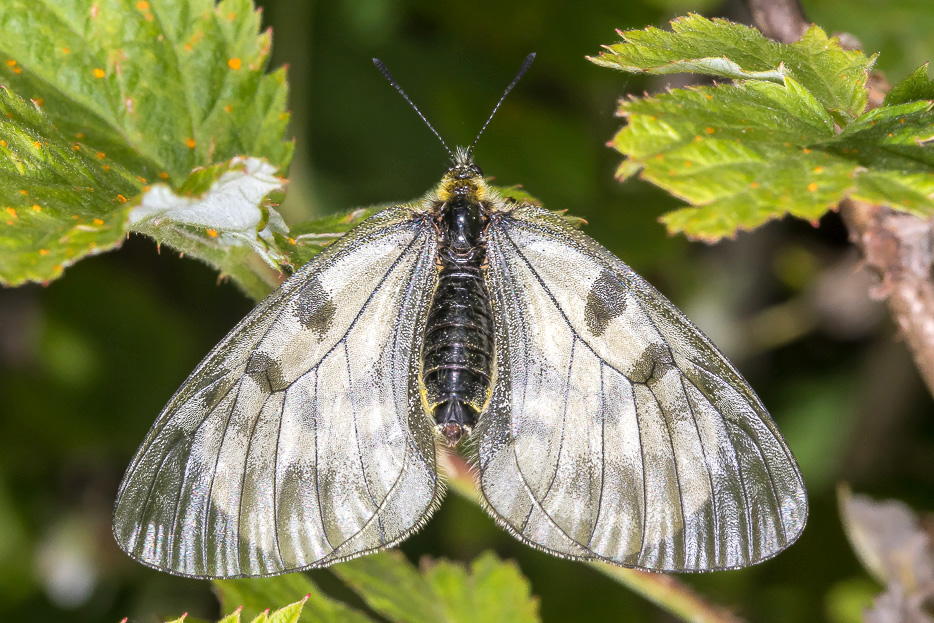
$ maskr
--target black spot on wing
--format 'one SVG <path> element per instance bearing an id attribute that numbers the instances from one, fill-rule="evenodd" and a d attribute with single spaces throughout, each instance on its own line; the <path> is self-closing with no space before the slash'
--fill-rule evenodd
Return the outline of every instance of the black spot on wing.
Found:
<path id="1" fill-rule="evenodd" d="M 336 310 L 335 305 L 319 282 L 317 278 L 312 277 L 303 285 L 299 294 L 296 314 L 300 323 L 304 328 L 314 331 L 319 337 L 323 337 L 329 329 Z"/>
<path id="2" fill-rule="evenodd" d="M 229 376 L 230 370 L 220 365 L 205 367 L 189 384 L 181 389 L 177 398 L 179 404 L 196 397 L 205 408 L 212 408 L 217 402 L 238 379 Z"/>
<path id="3" fill-rule="evenodd" d="M 588 295 L 584 315 L 588 327 L 595 336 L 601 336 L 606 330 L 611 320 L 623 314 L 626 308 L 626 288 L 608 271 L 604 270 L 594 283 Z"/>
<path id="4" fill-rule="evenodd" d="M 278 361 L 263 353 L 259 352 L 254 352 L 250 357 L 245 371 L 246 375 L 250 377 L 259 385 L 266 388 L 270 392 L 276 392 L 286 388 L 288 384 L 283 377 L 281 366 Z"/>
<path id="5" fill-rule="evenodd" d="M 661 378 L 674 364 L 670 350 L 663 344 L 653 343 L 646 347 L 633 364 L 627 375 L 633 383 L 647 383 L 651 380 Z"/>

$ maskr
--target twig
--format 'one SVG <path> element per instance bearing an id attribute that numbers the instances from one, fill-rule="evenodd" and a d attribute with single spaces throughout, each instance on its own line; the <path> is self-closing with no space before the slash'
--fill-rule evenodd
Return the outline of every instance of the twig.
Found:
<path id="1" fill-rule="evenodd" d="M 741 620 L 724 608 L 710 604 L 674 576 L 619 567 L 599 562 L 586 563 L 593 568 L 644 597 L 649 601 L 680 619 L 694 623 L 741 623 Z M 469 465 L 459 456 L 447 452 L 443 457 L 439 457 L 443 468 L 448 477 L 448 484 L 451 489 L 472 503 L 479 504 L 479 493 Z"/>
<path id="2" fill-rule="evenodd" d="M 905 340 L 923 379 L 930 391 L 934 394 L 934 283 L 931 279 L 933 233 L 930 221 L 905 213 L 849 199 L 840 204 L 840 212 L 854 243 L 861 248 L 867 265 L 880 275 L 881 283 L 870 292 L 874 298 L 886 301 L 888 308 Z"/>
<path id="3" fill-rule="evenodd" d="M 840 203 L 839 210 L 852 242 L 860 248 L 868 266 L 880 276 L 880 284 L 870 293 L 874 298 L 884 300 L 903 337 L 930 392 L 934 395 L 934 282 L 931 277 L 934 266 L 934 232 L 931 221 L 885 207 L 848 199 Z M 785 43 L 793 42 L 807 29 L 808 21 L 797 0 L 745 0 L 756 25 L 766 36 Z M 885 78 L 879 72 L 871 72 L 868 83 L 869 95 L 868 110 L 879 106 L 888 88 Z"/>
<path id="4" fill-rule="evenodd" d="M 755 25 L 765 36 L 782 43 L 791 43 L 798 40 L 805 32 L 809 25 L 802 8 L 798 0 L 748 0 L 746 4 L 752 16 Z"/>

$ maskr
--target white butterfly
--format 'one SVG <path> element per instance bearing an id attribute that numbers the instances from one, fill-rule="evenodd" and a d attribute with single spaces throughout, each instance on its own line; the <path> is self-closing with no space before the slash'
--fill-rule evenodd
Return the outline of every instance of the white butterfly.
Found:
<path id="1" fill-rule="evenodd" d="M 383 210 L 331 245 L 262 302 L 204 359 L 165 408 L 135 456 L 121 484 L 114 514 L 114 533 L 122 549 L 142 563 L 175 574 L 197 577 L 265 576 L 321 567 L 396 545 L 425 523 L 442 498 L 444 487 L 438 475 L 438 454 L 469 435 L 485 506 L 502 526 L 523 542 L 556 555 L 659 571 L 698 571 L 743 567 L 772 557 L 798 539 L 807 516 L 806 488 L 793 456 L 755 393 L 712 343 L 663 296 L 599 244 L 542 208 L 500 198 L 487 184 L 467 151 L 459 151 L 439 187 L 419 202 Z"/>

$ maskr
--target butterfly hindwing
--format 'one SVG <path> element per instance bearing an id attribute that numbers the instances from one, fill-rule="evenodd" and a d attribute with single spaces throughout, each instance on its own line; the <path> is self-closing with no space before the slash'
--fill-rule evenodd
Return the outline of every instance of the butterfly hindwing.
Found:
<path id="1" fill-rule="evenodd" d="M 325 565 L 396 544 L 424 522 L 439 500 L 443 489 L 437 475 L 434 435 L 418 399 L 418 357 L 428 297 L 434 289 L 436 241 L 429 223 L 402 206 L 379 213 L 319 255 L 251 312 L 200 364 L 158 418 L 123 479 L 115 508 L 114 529 L 120 547 L 143 563 L 172 573 L 200 577 L 262 576 Z"/>
<path id="2" fill-rule="evenodd" d="M 520 540 L 562 556 L 603 560 L 630 567 L 671 571 L 697 571 L 745 566 L 769 558 L 794 542 L 803 528 L 807 512 L 803 481 L 794 458 L 755 393 L 710 341 L 657 291 L 606 250 L 547 211 L 522 205 L 492 221 L 488 229 L 488 287 L 492 296 L 497 346 L 497 386 L 475 434 L 482 494 L 495 517 Z"/>

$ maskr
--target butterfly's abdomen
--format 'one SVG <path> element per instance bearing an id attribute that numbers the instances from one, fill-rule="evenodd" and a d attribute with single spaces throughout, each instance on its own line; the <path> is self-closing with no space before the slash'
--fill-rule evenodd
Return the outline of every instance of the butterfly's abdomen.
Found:
<path id="1" fill-rule="evenodd" d="M 455 198 L 445 204 L 436 220 L 440 235 L 438 255 L 439 270 L 438 283 L 428 314 L 422 348 L 422 380 L 427 406 L 448 444 L 452 446 L 474 425 L 490 396 L 493 345 L 490 303 L 482 272 L 487 249 L 482 238 L 483 220 L 479 204 L 460 198 Z"/>

